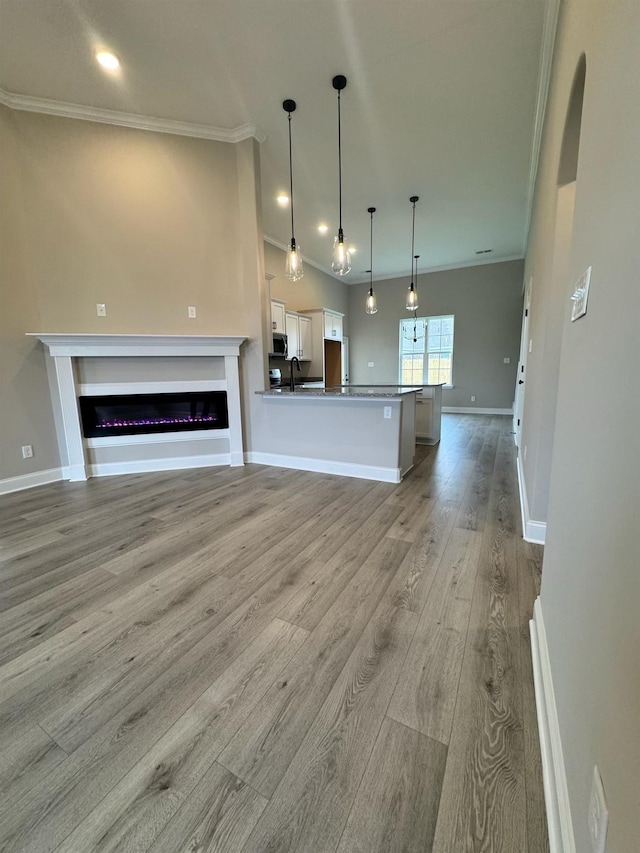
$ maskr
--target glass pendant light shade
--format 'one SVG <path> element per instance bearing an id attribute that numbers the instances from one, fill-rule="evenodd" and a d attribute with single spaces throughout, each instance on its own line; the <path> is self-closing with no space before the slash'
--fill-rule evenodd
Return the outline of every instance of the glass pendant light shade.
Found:
<path id="1" fill-rule="evenodd" d="M 417 291 L 412 281 L 407 291 L 406 304 L 406 309 L 409 311 L 415 311 L 419 307 Z"/>
<path id="2" fill-rule="evenodd" d="M 334 244 L 332 260 L 332 271 L 338 275 L 345 275 L 351 271 L 351 258 L 344 239 L 344 235 L 340 227 L 338 234 L 334 239 Z"/>
<path id="3" fill-rule="evenodd" d="M 338 75 L 333 78 L 332 82 L 333 88 L 338 92 L 338 161 L 339 183 L 339 226 L 337 234 L 334 239 L 334 243 L 332 259 L 332 270 L 334 274 L 341 276 L 348 274 L 351 269 L 351 259 L 344 236 L 342 224 L 342 163 L 341 140 L 341 91 L 346 87 L 347 83 L 346 77 L 342 75 Z"/>
<path id="4" fill-rule="evenodd" d="M 405 306 L 408 311 L 415 311 L 419 308 L 417 289 L 414 283 L 414 262 L 419 256 L 414 255 L 415 231 L 415 212 L 416 202 L 420 199 L 417 195 L 410 198 L 413 208 L 412 216 L 411 261 L 411 282 L 408 288 L 407 293 Z M 416 265 L 416 275 L 417 273 L 417 263 Z"/>
<path id="5" fill-rule="evenodd" d="M 293 282 L 300 280 L 304 274 L 302 259 L 300 251 L 300 247 L 296 244 L 294 228 L 294 204 L 293 187 L 292 154 L 291 114 L 296 108 L 296 102 L 290 99 L 283 101 L 283 108 L 288 114 L 289 159 L 290 185 L 291 238 L 286 256 L 285 269 L 285 277 L 289 280 Z"/>
<path id="6" fill-rule="evenodd" d="M 375 294 L 372 288 L 370 288 L 366 300 L 366 313 L 372 315 L 378 312 L 377 303 Z"/>
<path id="7" fill-rule="evenodd" d="M 285 273 L 285 277 L 289 280 L 293 282 L 300 280 L 304 274 L 303 263 L 300 248 L 296 243 L 295 239 L 292 237 L 286 256 Z"/>

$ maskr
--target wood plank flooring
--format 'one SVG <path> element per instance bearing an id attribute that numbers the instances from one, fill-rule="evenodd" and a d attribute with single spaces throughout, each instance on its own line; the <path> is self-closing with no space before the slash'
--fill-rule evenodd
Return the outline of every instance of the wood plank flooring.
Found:
<path id="1" fill-rule="evenodd" d="M 81 853 L 92 851 L 251 853 L 309 851 L 321 853 L 548 853 L 527 623 L 540 582 L 542 550 L 522 541 L 513 438 L 507 417 L 444 415 L 441 445 L 416 448 L 416 467 L 399 486 L 258 466 L 139 475 L 46 486 L 5 497 L 0 516 L 0 851 Z"/>

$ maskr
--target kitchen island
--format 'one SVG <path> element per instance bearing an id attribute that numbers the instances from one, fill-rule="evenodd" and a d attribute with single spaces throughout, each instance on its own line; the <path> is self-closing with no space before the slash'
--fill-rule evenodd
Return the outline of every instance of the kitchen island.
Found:
<path id="1" fill-rule="evenodd" d="M 275 388 L 257 393 L 262 397 L 260 420 L 261 445 L 266 452 L 254 452 L 249 456 L 253 462 L 396 483 L 413 467 L 416 438 L 416 395 L 423 387 L 405 386 L 351 386 L 325 388 L 298 388 L 293 392 L 286 388 Z"/>

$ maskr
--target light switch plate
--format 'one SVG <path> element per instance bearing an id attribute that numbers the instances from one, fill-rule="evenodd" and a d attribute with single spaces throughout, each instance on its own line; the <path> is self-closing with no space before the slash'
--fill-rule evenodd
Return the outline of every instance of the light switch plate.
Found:
<path id="1" fill-rule="evenodd" d="M 195 306 L 188 306 L 188 318 L 193 319 L 195 319 L 197 315 L 196 308 Z"/>
<path id="2" fill-rule="evenodd" d="M 602 781 L 597 765 L 594 768 L 588 816 L 589 833 L 594 853 L 605 853 L 606 847 L 606 839 L 608 824 L 608 814 Z"/>
<path id="3" fill-rule="evenodd" d="M 384 409 L 384 419 L 391 419 L 392 415 L 392 407 L 390 406 L 385 406 Z"/>
<path id="4" fill-rule="evenodd" d="M 101 317 L 105 317 L 107 313 L 106 308 L 106 304 L 102 303 L 98 303 L 97 302 L 96 307 L 97 316 Z"/>
<path id="5" fill-rule="evenodd" d="M 590 266 L 576 283 L 574 292 L 571 297 L 572 303 L 572 310 L 571 321 L 573 322 L 586 314 L 587 310 L 587 304 L 591 272 L 592 268 Z"/>

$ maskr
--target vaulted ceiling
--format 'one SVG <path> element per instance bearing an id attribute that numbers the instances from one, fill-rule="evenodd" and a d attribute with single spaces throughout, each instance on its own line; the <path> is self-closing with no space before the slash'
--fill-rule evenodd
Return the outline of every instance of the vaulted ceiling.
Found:
<path id="1" fill-rule="evenodd" d="M 376 279 L 410 272 L 411 194 L 420 196 L 416 213 L 416 246 L 421 271 L 522 256 L 529 210 L 546 0 L 178 0 L 0 0 L 0 87 L 7 93 L 231 130 L 250 123 L 263 140 L 261 147 L 264 231 L 267 239 L 284 246 L 289 238 L 289 210 L 277 205 L 276 196 L 288 187 L 287 119 L 281 101 L 292 97 L 299 105 L 293 117 L 296 235 L 306 257 L 322 268 L 329 269 L 333 234 L 337 227 L 337 105 L 331 77 L 343 73 L 349 81 L 342 97 L 345 235 L 357 249 L 348 282 L 362 281 L 369 266 L 369 206 L 376 206 L 374 269 Z M 108 46 L 123 62 L 118 75 L 106 75 L 94 61 L 97 46 Z M 321 221 L 330 227 L 324 236 L 317 231 Z"/>

